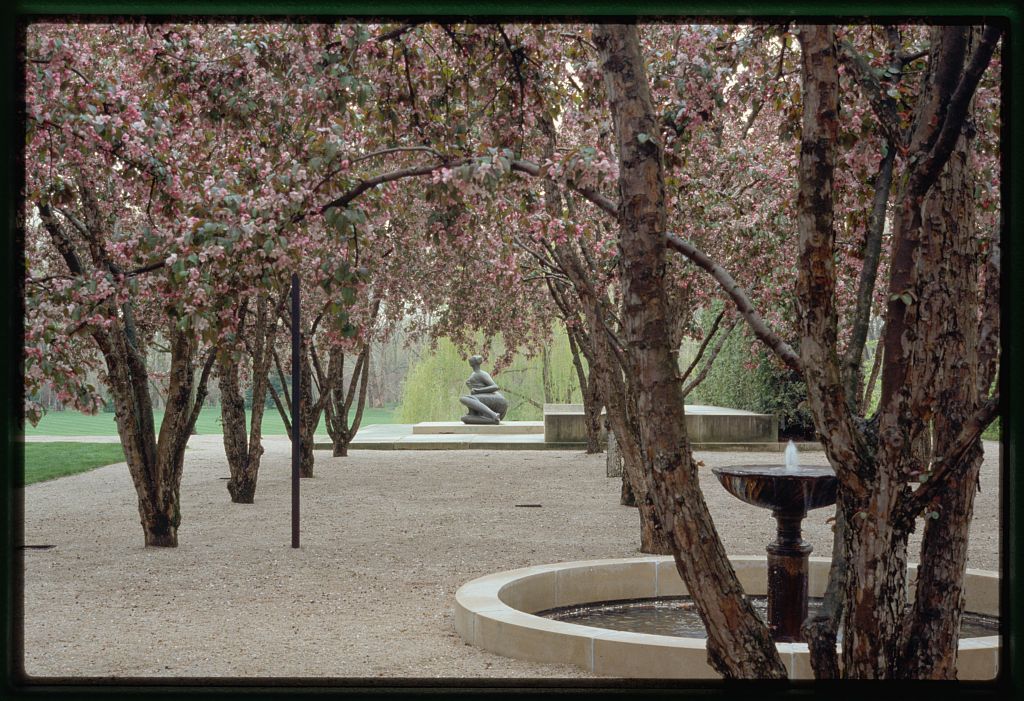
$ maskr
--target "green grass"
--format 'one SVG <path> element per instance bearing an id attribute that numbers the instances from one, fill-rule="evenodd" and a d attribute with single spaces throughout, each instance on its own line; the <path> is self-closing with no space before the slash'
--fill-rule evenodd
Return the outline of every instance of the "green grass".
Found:
<path id="1" fill-rule="evenodd" d="M 26 424 L 25 435 L 96 436 L 117 435 L 114 413 L 101 413 L 94 415 L 88 415 L 73 411 L 48 412 L 35 427 Z M 216 435 L 222 433 L 220 411 L 219 407 L 204 407 L 197 421 L 196 430 L 199 435 Z M 365 408 L 363 414 L 361 426 L 395 423 L 394 410 L 386 408 Z M 263 435 L 286 435 L 283 422 L 276 408 L 269 408 L 265 411 L 262 426 Z M 153 412 L 159 428 L 163 418 L 163 410 Z M 326 434 L 326 427 L 322 419 L 317 432 Z"/>
<path id="2" fill-rule="evenodd" d="M 982 438 L 986 440 L 991 440 L 998 441 L 1001 437 L 1001 432 L 1000 417 L 997 416 L 982 434 Z"/>
<path id="3" fill-rule="evenodd" d="M 97 443 L 50 442 L 46 443 L 24 443 L 25 477 L 26 485 L 84 472 L 103 466 L 124 461 L 125 457 L 122 446 L 118 443 Z"/>

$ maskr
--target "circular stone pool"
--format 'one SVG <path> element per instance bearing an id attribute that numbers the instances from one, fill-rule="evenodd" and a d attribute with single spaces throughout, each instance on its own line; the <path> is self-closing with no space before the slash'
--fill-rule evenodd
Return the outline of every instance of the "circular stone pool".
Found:
<path id="1" fill-rule="evenodd" d="M 601 602 L 620 602 L 656 598 L 684 597 L 688 594 L 671 557 L 650 556 L 637 558 L 583 561 L 544 565 L 488 575 L 464 584 L 456 593 L 455 628 L 466 642 L 501 655 L 542 662 L 575 664 L 599 675 L 630 678 L 715 678 L 719 676 L 707 663 L 704 635 L 680 636 L 625 631 L 540 617 L 537 613 Z M 960 680 L 994 679 L 998 668 L 999 636 L 994 634 L 960 639 L 957 661 Z M 966 579 L 966 611 L 991 619 L 999 615 L 999 576 L 993 572 L 968 569 Z M 764 596 L 766 587 L 766 563 L 764 557 L 730 557 L 742 585 L 751 596 Z M 813 679 L 806 643 L 776 643 L 781 657 L 793 679 Z M 809 558 L 809 595 L 821 597 L 827 580 L 829 559 Z M 916 566 L 910 565 L 911 578 Z"/>
<path id="2" fill-rule="evenodd" d="M 690 596 L 670 596 L 620 601 L 600 602 L 555 608 L 537 612 L 533 615 L 563 622 L 620 631 L 682 637 L 706 638 L 706 631 L 695 603 Z M 998 635 L 998 618 L 965 611 L 962 618 L 960 639 L 965 639 Z M 767 621 L 768 596 L 749 596 L 751 603 L 756 613 L 763 621 Z M 808 614 L 814 614 L 822 607 L 823 599 L 819 597 L 808 598 Z M 841 627 L 836 639 L 842 641 Z"/>

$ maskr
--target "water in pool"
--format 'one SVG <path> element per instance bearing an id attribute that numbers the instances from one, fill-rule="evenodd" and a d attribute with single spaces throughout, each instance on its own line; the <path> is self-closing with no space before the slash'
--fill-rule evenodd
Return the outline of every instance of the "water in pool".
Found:
<path id="1" fill-rule="evenodd" d="M 535 615 L 569 623 L 621 631 L 684 637 L 706 638 L 706 634 L 695 605 L 690 597 L 660 597 L 656 598 L 593 603 L 580 606 L 564 607 L 539 612 Z M 960 638 L 998 635 L 998 618 L 966 612 L 963 616 Z M 754 596 L 750 600 L 763 621 L 767 616 L 767 598 L 763 596 Z M 810 598 L 808 602 L 809 612 L 815 612 L 822 604 L 821 598 Z"/>

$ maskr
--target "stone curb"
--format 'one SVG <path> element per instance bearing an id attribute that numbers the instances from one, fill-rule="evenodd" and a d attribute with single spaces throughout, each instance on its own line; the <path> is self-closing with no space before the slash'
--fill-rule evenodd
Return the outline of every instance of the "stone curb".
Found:
<path id="1" fill-rule="evenodd" d="M 720 677 L 707 661 L 706 641 L 701 639 L 623 632 L 561 622 L 533 615 L 537 611 L 582 603 L 686 594 L 686 589 L 670 556 L 581 561 L 549 564 L 486 575 L 464 584 L 455 594 L 455 630 L 468 643 L 502 655 L 539 662 L 573 664 L 600 675 L 622 678 L 666 678 L 711 679 Z M 960 680 L 990 680 L 997 675 L 1000 636 L 961 639 L 957 659 Z M 996 572 L 968 569 L 966 576 L 967 610 L 988 615 L 999 615 L 999 576 Z M 753 595 L 766 593 L 766 557 L 729 557 L 743 587 Z M 776 643 L 791 679 L 814 679 L 806 643 Z M 826 586 L 830 559 L 811 557 L 809 587 L 811 596 L 820 596 Z M 911 578 L 917 566 L 910 565 Z"/>

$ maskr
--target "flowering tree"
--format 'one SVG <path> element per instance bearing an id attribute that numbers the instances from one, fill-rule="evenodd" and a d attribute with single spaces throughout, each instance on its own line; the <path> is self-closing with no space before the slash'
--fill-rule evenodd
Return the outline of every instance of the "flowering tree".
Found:
<path id="1" fill-rule="evenodd" d="M 981 457 L 980 434 L 996 414 L 999 396 L 988 397 L 995 370 L 997 321 L 992 270 L 983 278 L 971 203 L 975 175 L 970 167 L 972 131 L 964 128 L 976 88 L 989 64 L 1000 34 L 998 28 L 939 27 L 929 30 L 928 65 L 904 128 L 879 104 L 878 116 L 905 157 L 896 198 L 892 260 L 889 276 L 880 410 L 866 426 L 855 422 L 836 358 L 835 271 L 831 264 L 835 243 L 831 186 L 836 165 L 835 138 L 838 113 L 838 77 L 836 39 L 832 26 L 803 27 L 805 102 L 801 169 L 800 234 L 803 259 L 799 291 L 804 328 L 801 352 L 812 411 L 840 481 L 840 504 L 845 516 L 845 556 L 843 674 L 850 677 L 953 677 L 963 589 L 967 531 Z M 927 519 L 913 606 L 908 608 L 906 586 L 907 539 L 919 515 Z M 922 437 L 934 430 L 934 445 Z M 835 661 L 818 669 L 837 670 Z"/>
<path id="2" fill-rule="evenodd" d="M 474 330 L 505 337 L 506 348 L 539 347 L 560 315 L 587 360 L 592 410 L 602 401 L 626 459 L 626 479 L 639 507 L 643 549 L 672 553 L 708 629 L 709 660 L 726 677 L 783 677 L 786 668 L 740 587 L 709 516 L 685 430 L 683 377 L 675 353 L 698 308 L 725 298 L 736 308 L 712 326 L 728 330 L 738 317 L 786 365 L 807 379 L 810 408 L 840 482 L 835 554 L 824 613 L 806 626 L 818 676 L 839 675 L 835 630 L 843 622 L 842 674 L 852 677 L 952 677 L 970 510 L 980 461 L 979 434 L 995 414 L 998 248 L 992 245 L 996 85 L 982 80 L 999 39 L 996 30 L 951 26 L 927 29 L 800 27 L 797 43 L 785 27 L 461 25 L 396 25 L 38 27 L 29 41 L 27 227 L 30 241 L 25 372 L 30 389 L 48 380 L 79 407 L 95 406 L 95 394 L 72 370 L 103 365 L 140 503 L 147 545 L 175 545 L 184 447 L 214 366 L 221 382 L 233 499 L 252 500 L 260 451 L 257 412 L 247 433 L 239 400 L 245 348 L 257 390 L 271 365 L 284 377 L 287 366 L 275 351 L 277 320 L 303 328 L 302 414 L 288 423 L 308 447 L 303 470 L 312 475 L 312 436 L 322 411 L 340 454 L 358 426 L 346 423 L 354 402 L 362 402 L 373 322 L 395 322 L 413 304 L 437 310 L 431 326 L 415 330 L 467 340 Z M 861 362 L 871 311 L 885 317 L 879 412 L 866 419 Z M 162 342 L 171 352 L 166 415 L 158 436 L 148 392 L 145 348 Z M 908 534 L 923 513 L 927 521 L 913 606 L 905 582 Z M 306 313 L 296 320 L 277 309 L 293 270 L 301 273 Z M 343 390 L 344 358 L 354 354 L 356 370 Z"/>
<path id="3" fill-rule="evenodd" d="M 35 25 L 28 42 L 27 110 L 29 167 L 26 191 L 27 240 L 30 248 L 26 341 L 26 378 L 56 381 L 81 406 L 96 399 L 75 370 L 103 358 L 102 376 L 113 398 L 118 429 L 139 500 L 139 511 L 147 545 L 176 546 L 180 512 L 178 496 L 185 446 L 201 407 L 214 358 L 208 324 L 203 319 L 213 290 L 189 263 L 199 262 L 197 253 L 182 250 L 180 262 L 168 252 L 190 235 L 183 182 L 199 177 L 187 164 L 196 157 L 195 149 L 169 150 L 169 144 L 187 142 L 194 136 L 186 104 L 188 85 L 170 102 L 161 90 L 137 89 L 159 62 L 156 57 L 170 40 L 130 24 L 80 36 L 75 27 Z M 164 419 L 157 433 L 149 391 L 146 349 L 163 341 L 172 355 Z M 143 44 L 144 61 L 135 61 L 109 49 L 109 38 L 117 45 Z M 45 357 L 52 350 L 63 354 L 56 364 Z"/>

